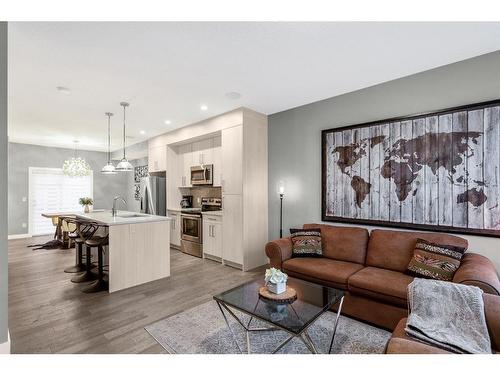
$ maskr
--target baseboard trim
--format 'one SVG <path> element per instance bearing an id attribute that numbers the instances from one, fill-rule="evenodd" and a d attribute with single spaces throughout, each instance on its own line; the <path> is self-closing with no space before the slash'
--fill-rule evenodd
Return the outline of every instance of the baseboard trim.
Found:
<path id="1" fill-rule="evenodd" d="M 0 354 L 11 354 L 10 335 L 9 331 L 8 334 L 7 341 L 3 343 L 0 343 Z"/>
<path id="2" fill-rule="evenodd" d="M 27 238 L 31 238 L 32 236 L 31 234 L 27 233 L 23 234 L 8 235 L 8 240 L 19 239 Z"/>

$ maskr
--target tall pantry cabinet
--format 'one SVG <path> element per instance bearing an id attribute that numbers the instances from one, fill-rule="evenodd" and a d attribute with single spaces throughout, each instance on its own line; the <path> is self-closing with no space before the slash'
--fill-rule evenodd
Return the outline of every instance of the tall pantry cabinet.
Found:
<path id="1" fill-rule="evenodd" d="M 221 185 L 222 189 L 223 221 L 222 231 L 223 235 L 223 258 L 225 263 L 240 267 L 244 270 L 249 270 L 266 263 L 267 259 L 264 251 L 264 247 L 267 240 L 268 223 L 267 154 L 267 117 L 253 111 L 243 110 L 242 124 L 228 128 L 222 129 L 221 144 L 222 170 Z"/>

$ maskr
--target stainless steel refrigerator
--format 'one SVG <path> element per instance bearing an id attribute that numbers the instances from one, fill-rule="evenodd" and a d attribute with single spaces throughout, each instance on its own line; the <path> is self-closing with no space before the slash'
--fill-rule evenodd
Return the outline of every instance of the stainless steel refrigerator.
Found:
<path id="1" fill-rule="evenodd" d="M 141 193 L 140 206 L 141 212 L 144 213 L 153 215 L 166 216 L 166 178 L 158 176 L 151 176 L 147 177 L 142 177 L 140 185 L 140 195 Z"/>

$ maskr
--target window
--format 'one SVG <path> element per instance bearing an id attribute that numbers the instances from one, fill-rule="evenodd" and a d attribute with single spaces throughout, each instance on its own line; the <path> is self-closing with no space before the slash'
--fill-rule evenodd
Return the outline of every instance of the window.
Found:
<path id="1" fill-rule="evenodd" d="M 93 175 L 77 178 L 73 178 L 62 174 L 62 169 L 56 168 L 41 168 L 29 167 L 29 233 L 32 235 L 40 235 L 54 233 L 54 228 L 50 219 L 41 216 L 42 213 L 59 212 L 68 212 L 81 211 L 82 209 L 78 202 L 80 197 L 93 197 Z"/>

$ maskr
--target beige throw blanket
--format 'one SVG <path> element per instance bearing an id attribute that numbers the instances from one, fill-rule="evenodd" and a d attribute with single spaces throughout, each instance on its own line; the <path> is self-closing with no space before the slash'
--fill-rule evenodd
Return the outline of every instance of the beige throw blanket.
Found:
<path id="1" fill-rule="evenodd" d="M 410 312 L 405 330 L 409 335 L 419 340 L 456 353 L 491 353 L 491 345 L 485 318 L 482 290 L 477 287 L 442 281 L 416 278 L 408 287 L 408 297 Z"/>

